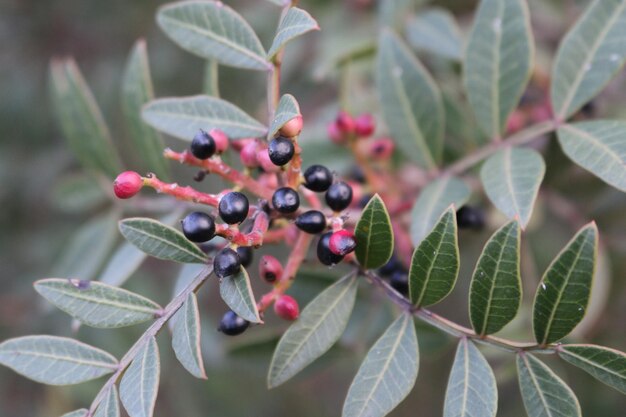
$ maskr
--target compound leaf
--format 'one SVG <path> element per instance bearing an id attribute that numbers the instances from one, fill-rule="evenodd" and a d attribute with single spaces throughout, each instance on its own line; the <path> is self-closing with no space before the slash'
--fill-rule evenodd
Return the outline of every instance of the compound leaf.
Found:
<path id="1" fill-rule="evenodd" d="M 452 14 L 447 10 L 440 8 L 432 8 L 410 19 L 407 24 L 406 33 L 408 41 L 414 48 L 426 51 L 450 59 L 458 61 L 462 60 L 463 50 L 463 40 L 458 26 Z"/>
<path id="2" fill-rule="evenodd" d="M 560 346 L 557 352 L 561 358 L 585 371 L 600 381 L 625 394 L 626 394 L 626 354 L 609 348 L 594 345 L 572 344 Z"/>
<path id="3" fill-rule="evenodd" d="M 319 30 L 318 23 L 311 17 L 309 13 L 296 7 L 291 7 L 281 21 L 279 25 L 274 39 L 267 56 L 269 60 L 273 59 L 274 57 L 282 47 L 295 38 L 313 30 Z"/>

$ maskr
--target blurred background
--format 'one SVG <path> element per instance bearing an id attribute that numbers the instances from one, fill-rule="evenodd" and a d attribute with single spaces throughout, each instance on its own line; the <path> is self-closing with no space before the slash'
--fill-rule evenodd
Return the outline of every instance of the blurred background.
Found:
<path id="1" fill-rule="evenodd" d="M 48 67 L 51 57 L 74 57 L 93 92 L 128 169 L 142 156 L 131 154 L 120 108 L 120 82 L 128 53 L 137 38 L 146 38 L 157 97 L 198 94 L 202 89 L 204 61 L 181 50 L 159 32 L 153 17 L 161 1 L 83 0 L 0 0 L 0 307 L 0 339 L 42 333 L 76 337 L 121 357 L 146 326 L 116 330 L 72 329 L 70 318 L 38 299 L 31 285 L 37 279 L 54 276 L 68 262 L 82 260 L 88 278 L 96 279 L 121 238 L 107 218 L 112 207 L 119 212 L 127 208 L 111 200 L 109 188 L 84 172 L 65 145 L 49 98 Z M 349 385 L 367 349 L 393 318 L 394 308 L 364 283 L 350 325 L 340 344 L 289 383 L 271 391 L 266 390 L 265 377 L 273 348 L 286 325 L 270 318 L 266 327 L 252 329 L 239 338 L 228 339 L 214 330 L 224 308 L 212 281 L 199 293 L 203 326 L 203 349 L 209 380 L 196 381 L 177 364 L 165 333 L 159 337 L 163 369 L 155 416 L 274 417 L 278 416 L 325 417 L 337 416 Z M 548 163 L 546 180 L 523 244 L 524 306 L 519 317 L 501 333 L 516 340 L 531 340 L 529 308 L 536 285 L 549 262 L 580 226 L 595 218 L 601 231 L 601 254 L 589 315 L 569 340 L 590 341 L 626 351 L 626 215 L 626 196 L 570 164 L 553 140 L 538 143 Z M 367 47 L 376 37 L 379 20 L 374 0 L 302 0 L 299 4 L 319 21 L 322 31 L 305 36 L 287 47 L 283 90 L 299 98 L 305 120 L 303 144 L 306 164 L 319 160 L 348 175 L 353 167 L 349 158 L 326 141 L 324 127 L 338 107 L 338 96 L 342 94 L 355 113 L 368 110 L 379 117 L 372 82 L 372 59 Z M 30 382 L 6 368 L 0 368 L 0 417 L 54 417 L 76 408 L 88 406 L 101 384 L 101 380 L 73 387 L 48 387 Z M 441 416 L 447 378 L 455 348 L 455 340 L 432 329 L 418 324 L 421 358 L 417 385 L 405 402 L 391 416 Z M 535 87 L 531 86 L 523 104 L 532 105 L 550 66 L 557 42 L 588 1 L 529 0 L 537 46 Z M 460 99 L 459 65 L 423 51 L 417 52 L 448 95 L 447 156 L 450 160 L 480 145 L 481 140 Z M 504 221 L 481 193 L 475 193 L 472 204 L 485 208 L 489 224 L 483 231 L 463 232 L 460 237 L 462 259 L 460 280 L 453 294 L 434 310 L 467 326 L 467 292 L 473 266 L 487 237 Z M 552 358 L 543 358 L 574 388 L 586 416 L 624 416 L 626 398 L 582 372 Z M 264 77 L 252 72 L 220 68 L 220 95 L 264 121 Z M 170 298 L 180 268 L 170 263 L 149 259 L 124 286 L 164 305 Z M 499 383 L 499 417 L 524 416 L 512 356 L 484 348 Z M 249 21 L 267 47 L 279 20 L 279 8 L 260 0 L 226 1 Z M 626 117 L 626 77 L 620 75 L 580 117 Z M 305 268 L 292 291 L 302 306 L 341 274 L 340 270 Z M 476 1 L 395 1 L 418 13 L 432 6 L 444 6 L 454 13 L 463 33 L 467 33 Z M 350 66 L 348 91 L 339 92 L 337 64 L 344 53 L 356 48 L 366 52 Z M 190 184 L 193 171 L 175 166 L 173 175 L 183 184 Z M 388 17 L 402 28 L 411 14 Z M 201 184 L 202 189 L 216 191 L 222 184 L 210 181 Z M 186 144 L 167 138 L 167 144 L 180 151 Z M 76 244 L 76 233 L 83 230 L 83 240 Z M 73 240 L 76 252 L 67 254 Z"/>

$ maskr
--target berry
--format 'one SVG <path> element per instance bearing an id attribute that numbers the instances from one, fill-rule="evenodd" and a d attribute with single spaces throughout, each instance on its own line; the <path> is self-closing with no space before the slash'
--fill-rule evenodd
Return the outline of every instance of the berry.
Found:
<path id="1" fill-rule="evenodd" d="M 216 145 L 216 149 L 217 153 L 221 153 L 225 152 L 228 148 L 229 142 L 228 138 L 224 132 L 218 129 L 210 129 L 209 134 L 214 140 Z"/>
<path id="2" fill-rule="evenodd" d="M 354 122 L 355 124 L 355 132 L 358 136 L 363 137 L 369 137 L 374 133 L 375 129 L 375 123 L 372 115 L 368 113 L 364 113 L 356 118 Z"/>
<path id="3" fill-rule="evenodd" d="M 391 287 L 395 289 L 398 292 L 403 295 L 407 295 L 409 291 L 408 274 L 403 271 L 396 271 L 391 275 L 390 279 L 390 283 Z"/>
<path id="4" fill-rule="evenodd" d="M 322 264 L 330 266 L 338 263 L 343 260 L 343 256 L 335 254 L 330 250 L 329 246 L 329 242 L 333 232 L 327 232 L 321 236 L 318 242 L 317 249 L 317 255 L 319 260 Z"/>
<path id="5" fill-rule="evenodd" d="M 382 138 L 374 140 L 370 143 L 368 151 L 369 155 L 372 159 L 383 160 L 387 160 L 392 156 L 395 146 L 393 141 L 389 138 Z"/>
<path id="6" fill-rule="evenodd" d="M 250 323 L 244 319 L 240 317 L 235 313 L 229 309 L 223 316 L 220 322 L 218 330 L 226 335 L 233 336 L 238 335 L 242 333 L 248 328 Z"/>
<path id="7" fill-rule="evenodd" d="M 143 180 L 141 176 L 137 173 L 133 171 L 126 171 L 119 174 L 113 183 L 114 192 L 117 197 L 121 199 L 127 199 L 132 197 L 139 192 L 143 185 Z"/>
<path id="8" fill-rule="evenodd" d="M 283 272 L 283 268 L 280 262 L 274 257 L 270 255 L 264 255 L 259 262 L 259 274 L 265 281 L 269 283 L 273 283 L 280 278 Z"/>
<path id="9" fill-rule="evenodd" d="M 222 278 L 234 275 L 240 271 L 241 263 L 238 253 L 234 250 L 230 248 L 224 248 L 218 252 L 214 258 L 213 264 L 214 272 L 218 278 Z"/>
<path id="10" fill-rule="evenodd" d="M 463 206 L 458 209 L 456 214 L 457 224 L 459 228 L 472 229 L 478 230 L 483 228 L 485 224 L 485 220 L 483 211 L 477 207 L 467 206 Z"/>
<path id="11" fill-rule="evenodd" d="M 182 221 L 182 227 L 183 233 L 187 239 L 193 242 L 200 243 L 206 242 L 212 239 L 215 235 L 215 223 L 214 218 L 207 214 L 202 212 L 192 212 L 185 217 Z"/>
<path id="12" fill-rule="evenodd" d="M 269 173 L 273 173 L 280 172 L 280 167 L 274 164 L 271 160 L 267 149 L 263 150 L 256 155 L 256 159 L 260 167 L 264 172 Z M 276 176 L 274 175 L 271 177 L 276 178 Z"/>
<path id="13" fill-rule="evenodd" d="M 332 209 L 337 212 L 341 211 L 347 208 L 350 204 L 352 202 L 353 194 L 352 188 L 345 182 L 338 182 L 331 185 L 329 189 L 326 191 L 325 198 L 327 205 Z"/>
<path id="14" fill-rule="evenodd" d="M 243 194 L 239 192 L 230 192 L 221 198 L 218 207 L 219 215 L 223 221 L 229 224 L 235 224 L 243 222 L 247 218 L 249 207 L 249 203 L 247 197 Z"/>
<path id="15" fill-rule="evenodd" d="M 291 139 L 281 136 L 271 140 L 269 144 L 268 153 L 269 157 L 273 164 L 279 166 L 283 166 L 290 162 L 293 157 L 294 153 L 294 145 Z"/>
<path id="16" fill-rule="evenodd" d="M 295 220 L 295 225 L 301 230 L 307 233 L 312 234 L 317 234 L 322 232 L 327 226 L 327 221 L 325 215 L 321 212 L 317 210 L 309 210 L 299 215 Z"/>
<path id="17" fill-rule="evenodd" d="M 299 115 L 294 118 L 290 120 L 280 129 L 279 133 L 284 136 L 289 137 L 293 137 L 297 136 L 301 133 L 303 125 L 303 119 L 301 115 Z"/>
<path id="18" fill-rule="evenodd" d="M 317 192 L 323 192 L 328 190 L 332 183 L 333 179 L 332 173 L 329 169 L 324 166 L 320 165 L 313 165 L 308 167 L 304 173 L 304 186 L 310 190 Z"/>
<path id="19" fill-rule="evenodd" d="M 357 243 L 355 237 L 353 233 L 344 229 L 334 232 L 329 239 L 329 247 L 330 251 L 337 255 L 344 256 L 352 252 L 356 247 Z"/>
<path id="20" fill-rule="evenodd" d="M 192 155 L 197 158 L 203 160 L 207 159 L 214 155 L 217 149 L 215 141 L 213 137 L 206 132 L 202 130 L 196 134 L 193 139 L 190 147 Z"/>
<path id="21" fill-rule="evenodd" d="M 347 138 L 340 130 L 336 122 L 333 122 L 328 125 L 327 130 L 328 135 L 332 142 L 338 145 L 344 144 Z"/>
<path id="22" fill-rule="evenodd" d="M 293 213 L 298 210 L 300 203 L 299 196 L 297 192 L 293 189 L 288 187 L 282 187 L 275 191 L 272 197 L 272 204 L 275 209 L 279 212 L 285 214 Z"/>
<path id="23" fill-rule="evenodd" d="M 365 184 L 366 182 L 366 178 L 364 173 L 362 169 L 357 165 L 353 165 L 348 173 L 348 177 L 354 181 L 361 184 Z"/>
<path id="24" fill-rule="evenodd" d="M 278 316 L 286 320 L 292 321 L 297 319 L 299 315 L 299 307 L 297 301 L 292 297 L 288 295 L 283 295 L 279 298 L 278 298 L 274 304 L 274 310 L 277 315 Z"/>
<path id="25" fill-rule="evenodd" d="M 243 165 L 248 168 L 256 168 L 259 164 L 257 157 L 257 155 L 259 152 L 259 148 L 258 144 L 256 140 L 251 140 L 245 144 L 242 148 L 240 152 L 240 159 Z"/>
<path id="26" fill-rule="evenodd" d="M 241 246 L 239 247 L 238 247 L 236 251 L 239 257 L 241 266 L 247 268 L 252 263 L 253 259 L 253 251 L 251 247 Z"/>
<path id="27" fill-rule="evenodd" d="M 337 116 L 336 120 L 336 124 L 340 132 L 345 135 L 349 135 L 355 132 L 355 122 L 353 118 L 349 113 L 344 111 L 340 111 Z"/>

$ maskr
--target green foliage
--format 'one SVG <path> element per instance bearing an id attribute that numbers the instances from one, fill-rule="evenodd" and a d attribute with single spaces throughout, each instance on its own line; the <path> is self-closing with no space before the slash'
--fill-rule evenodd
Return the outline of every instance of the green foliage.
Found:
<path id="1" fill-rule="evenodd" d="M 281 20 L 276 32 L 276 34 L 269 51 L 267 55 L 268 59 L 274 59 L 278 53 L 288 42 L 313 30 L 319 30 L 319 27 L 316 21 L 305 11 L 296 7 L 291 7 Z"/>
<path id="2" fill-rule="evenodd" d="M 159 385 L 160 373 L 160 361 L 158 347 L 155 339 L 152 336 L 145 345 L 140 350 L 135 358 L 125 372 L 120 382 L 120 399 L 125 409 L 130 417 L 152 417 L 153 415 Z"/>
<path id="3" fill-rule="evenodd" d="M 93 417 L 120 417 L 119 397 L 116 386 L 111 386 L 105 396 L 103 402 L 99 406 L 96 411 Z"/>
<path id="4" fill-rule="evenodd" d="M 623 393 L 626 393 L 626 355 L 621 352 L 601 346 L 589 345 L 580 345 L 568 344 L 561 347 L 558 351 L 559 356 L 566 361 L 584 370 L 597 379 Z"/>
<path id="5" fill-rule="evenodd" d="M 390 258 L 393 252 L 393 232 L 390 218 L 384 203 L 378 195 L 375 195 L 368 203 L 363 210 L 361 217 L 355 229 L 355 237 L 357 242 L 356 255 L 358 261 L 364 268 L 371 269 L 377 268 L 385 264 Z"/>
<path id="6" fill-rule="evenodd" d="M 197 299 L 194 293 L 190 293 L 183 305 L 173 317 L 172 346 L 177 358 L 189 373 L 198 378 L 207 379 L 202 357 L 200 342 L 201 342 L 200 327 L 200 318 Z"/>
<path id="7" fill-rule="evenodd" d="M 267 135 L 268 139 L 273 138 L 280 129 L 289 121 L 298 116 L 301 116 L 299 104 L 295 98 L 290 94 L 286 94 L 281 97 Z"/>
<path id="8" fill-rule="evenodd" d="M 220 294 L 225 303 L 238 315 L 246 320 L 255 323 L 261 322 L 254 295 L 251 288 L 249 276 L 245 268 L 241 267 L 240 272 L 235 275 L 223 278 L 220 282 Z"/>
<path id="9" fill-rule="evenodd" d="M 445 9 L 437 8 L 433 8 L 419 14 L 410 20 L 407 24 L 406 33 L 408 41 L 414 48 L 457 61 L 462 60 L 463 48 L 463 42 L 459 28 L 453 15 Z"/>

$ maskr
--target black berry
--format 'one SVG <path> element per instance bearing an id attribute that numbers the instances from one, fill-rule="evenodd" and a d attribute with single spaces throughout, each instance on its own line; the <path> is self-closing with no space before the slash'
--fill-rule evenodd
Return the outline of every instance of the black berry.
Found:
<path id="1" fill-rule="evenodd" d="M 456 212 L 457 223 L 458 227 L 468 229 L 474 229 L 478 230 L 483 228 L 485 224 L 485 218 L 484 213 L 481 209 L 477 207 L 467 206 L 463 206 Z"/>
<path id="2" fill-rule="evenodd" d="M 200 243 L 206 242 L 212 239 L 215 235 L 215 223 L 213 218 L 209 215 L 202 212 L 192 212 L 185 217 L 182 221 L 182 227 L 183 233 L 187 239 L 193 242 Z"/>
<path id="3" fill-rule="evenodd" d="M 216 254 L 213 263 L 214 271 L 217 277 L 222 278 L 234 275 L 240 271 L 241 266 L 241 262 L 238 253 L 234 250 L 230 248 L 225 248 Z"/>
<path id="4" fill-rule="evenodd" d="M 295 223 L 298 228 L 306 233 L 315 234 L 321 233 L 326 228 L 327 224 L 326 218 L 324 214 L 317 210 L 310 210 L 304 213 L 303 213 L 296 218 Z"/>
<path id="5" fill-rule="evenodd" d="M 317 246 L 317 255 L 319 260 L 322 264 L 330 266 L 338 263 L 342 261 L 344 257 L 340 255 L 337 255 L 330 250 L 329 246 L 329 242 L 333 232 L 328 232 L 320 236 Z"/>
<path id="6" fill-rule="evenodd" d="M 305 181 L 304 186 L 309 189 L 316 192 L 323 192 L 327 190 L 331 186 L 333 179 L 332 174 L 329 169 L 321 165 L 312 165 L 305 171 L 303 176 Z"/>
<path id="7" fill-rule="evenodd" d="M 228 224 L 235 224 L 240 223 L 246 219 L 249 208 L 249 203 L 247 197 L 243 194 L 239 192 L 230 192 L 221 198 L 218 209 L 221 219 Z"/>
<path id="8" fill-rule="evenodd" d="M 226 335 L 233 336 L 238 335 L 244 332 L 249 326 L 249 322 L 242 318 L 232 311 L 228 310 L 223 316 L 220 322 L 218 330 Z"/>
<path id="9" fill-rule="evenodd" d="M 294 213 L 299 208 L 300 202 L 298 193 L 294 189 L 287 187 L 282 187 L 275 191 L 272 197 L 272 204 L 274 208 L 279 212 L 285 214 Z"/>
<path id="10" fill-rule="evenodd" d="M 294 154 L 294 144 L 290 139 L 280 136 L 270 141 L 268 150 L 268 154 L 270 159 L 273 164 L 278 166 L 282 166 L 290 162 Z"/>
<path id="11" fill-rule="evenodd" d="M 390 286 L 403 295 L 408 295 L 409 289 L 408 276 L 406 272 L 402 271 L 396 271 L 391 275 L 390 280 Z"/>
<path id="12" fill-rule="evenodd" d="M 239 257 L 241 266 L 245 267 L 246 268 L 252 263 L 253 259 L 253 251 L 251 247 L 250 247 L 240 246 L 242 247 L 238 247 L 236 251 Z"/>
<path id="13" fill-rule="evenodd" d="M 325 194 L 325 199 L 328 206 L 332 209 L 337 212 L 341 211 L 345 209 L 351 204 L 353 195 L 352 189 L 347 183 L 343 182 L 339 182 L 332 184 Z"/>
<path id="14" fill-rule="evenodd" d="M 191 152 L 193 156 L 197 158 L 202 160 L 207 159 L 214 155 L 216 151 L 216 144 L 214 138 L 206 132 L 201 130 L 194 137 L 191 144 Z"/>

